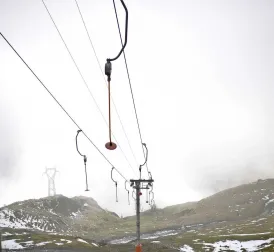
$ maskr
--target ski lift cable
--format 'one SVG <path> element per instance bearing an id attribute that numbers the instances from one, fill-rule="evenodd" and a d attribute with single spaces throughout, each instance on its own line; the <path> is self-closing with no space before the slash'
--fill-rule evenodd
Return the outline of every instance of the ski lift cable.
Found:
<path id="1" fill-rule="evenodd" d="M 73 62 L 81 77 L 81 78 L 85 85 L 96 106 L 102 117 L 106 125 L 108 126 L 108 124 L 98 104 L 89 87 L 82 73 L 70 51 L 65 41 L 52 16 L 49 10 L 44 1 L 45 0 L 42 0 L 43 3 L 45 8 L 47 11 L 56 29 L 63 43 Z M 121 150 L 122 154 L 135 175 L 136 175 L 136 173 L 129 161 L 119 143 L 119 149 Z M 112 135 L 116 142 L 118 143 L 118 142 L 113 132 L 111 132 Z"/>
<path id="2" fill-rule="evenodd" d="M 103 157 L 117 172 L 124 180 L 128 181 L 125 177 L 111 162 L 102 152 L 87 135 L 81 128 L 73 118 L 66 110 L 57 99 L 50 91 L 46 86 L 35 73 L 30 67 L 16 50 L 1 32 L 0 33 L 0 34 L 2 37 L 11 48 L 21 60 L 25 65 L 31 72 L 45 89 L 54 100 L 65 113 L 80 131 L 81 129 L 84 136 L 85 136 L 94 147 Z"/>
<path id="3" fill-rule="evenodd" d="M 76 4 L 80 15 L 87 35 L 92 48 L 99 67 L 100 71 L 102 75 L 102 77 L 107 87 L 108 84 L 104 76 L 103 70 L 99 61 L 94 45 L 91 38 L 90 34 L 88 30 L 83 16 L 79 5 L 77 0 L 75 0 L 75 2 Z M 114 106 L 114 108 L 118 117 L 120 123 L 128 144 L 134 159 L 137 165 L 138 165 L 137 159 L 133 151 L 133 149 L 130 143 L 129 138 L 126 132 L 125 128 L 123 124 L 119 113 L 118 112 L 116 105 L 114 101 L 114 99 L 111 95 L 111 99 Z"/>

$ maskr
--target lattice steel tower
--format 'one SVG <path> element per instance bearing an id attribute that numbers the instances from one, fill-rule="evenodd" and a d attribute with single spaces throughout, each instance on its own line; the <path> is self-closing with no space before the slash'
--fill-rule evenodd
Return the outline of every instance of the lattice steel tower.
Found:
<path id="1" fill-rule="evenodd" d="M 56 168 L 46 168 L 46 170 L 43 174 L 43 175 L 46 174 L 48 178 L 48 196 L 54 196 L 56 195 L 55 180 L 55 176 L 58 171 L 57 172 Z"/>

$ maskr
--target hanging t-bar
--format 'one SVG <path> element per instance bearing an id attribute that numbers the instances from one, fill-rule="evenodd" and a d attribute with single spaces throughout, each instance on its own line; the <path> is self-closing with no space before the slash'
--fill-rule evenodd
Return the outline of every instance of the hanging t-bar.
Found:
<path id="1" fill-rule="evenodd" d="M 125 190 L 127 191 L 128 195 L 128 205 L 130 205 L 129 192 L 129 191 L 126 186 L 126 183 L 129 181 L 125 180 Z"/>
<path id="2" fill-rule="evenodd" d="M 147 163 L 148 155 L 148 149 L 145 143 L 142 143 L 142 146 L 145 147 L 146 150 L 145 159 L 144 163 L 139 166 L 140 178 L 141 180 L 141 174 L 142 166 L 143 166 Z"/>
<path id="3" fill-rule="evenodd" d="M 113 170 L 116 168 L 112 167 L 111 174 L 111 178 L 114 183 L 115 183 L 116 191 L 116 202 L 118 202 L 117 188 L 117 183 L 118 185 L 117 180 L 116 182 L 113 178 Z"/>
<path id="4" fill-rule="evenodd" d="M 113 141 L 112 143 L 111 134 L 111 105 L 110 96 L 111 98 L 110 93 L 110 80 L 108 80 L 108 97 L 109 113 L 109 142 L 106 143 L 105 146 L 108 150 L 113 150 L 117 148 L 117 146 Z"/>
<path id="5" fill-rule="evenodd" d="M 82 130 L 78 130 L 77 132 L 76 139 L 76 148 L 79 154 L 83 157 L 84 161 L 85 170 L 86 184 L 86 190 L 84 191 L 89 191 L 88 186 L 87 172 L 86 165 L 87 159 L 86 155 L 81 154 L 78 148 L 78 136 L 81 131 L 82 133 Z"/>
<path id="6" fill-rule="evenodd" d="M 147 184 L 146 189 L 146 203 L 149 203 L 148 196 L 148 192 L 149 186 Z"/>
<path id="7" fill-rule="evenodd" d="M 151 205 L 151 200 L 152 202 L 151 196 L 153 193 L 153 200 L 154 198 L 153 187 L 153 183 L 151 186 L 151 190 L 149 192 L 149 205 Z"/>
<path id="8" fill-rule="evenodd" d="M 127 43 L 128 24 L 128 11 L 126 6 L 123 0 L 120 0 L 124 8 L 126 13 L 125 32 L 125 39 L 121 49 L 116 57 L 112 58 L 108 58 L 106 63 L 105 66 L 105 75 L 107 76 L 108 86 L 108 94 L 109 112 L 109 142 L 105 144 L 105 147 L 109 150 L 113 150 L 117 148 L 117 145 L 113 142 L 111 140 L 111 113 L 110 96 L 111 98 L 110 91 L 110 83 L 111 79 L 112 67 L 111 61 L 114 61 L 118 59 L 124 50 Z M 115 0 L 113 0 L 113 2 L 116 14 L 117 15 L 115 3 Z"/>

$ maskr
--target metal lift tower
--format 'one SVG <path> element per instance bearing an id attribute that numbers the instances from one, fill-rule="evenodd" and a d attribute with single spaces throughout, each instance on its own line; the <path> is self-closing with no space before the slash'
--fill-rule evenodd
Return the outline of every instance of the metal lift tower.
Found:
<path id="1" fill-rule="evenodd" d="M 137 239 L 136 252 L 141 252 L 142 250 L 140 242 L 140 196 L 142 195 L 141 190 L 143 189 L 148 190 L 151 186 L 152 188 L 152 183 L 155 181 L 152 179 L 147 179 L 149 180 L 141 179 L 136 180 L 132 179 L 130 180 L 131 184 L 130 185 L 135 189 L 136 193 L 136 219 L 137 233 L 136 231 Z"/>
<path id="2" fill-rule="evenodd" d="M 57 172 L 56 168 L 46 168 L 45 173 L 44 171 L 43 175 L 46 174 L 48 178 L 48 196 L 54 196 L 56 195 L 55 180 L 55 176 L 58 171 Z"/>

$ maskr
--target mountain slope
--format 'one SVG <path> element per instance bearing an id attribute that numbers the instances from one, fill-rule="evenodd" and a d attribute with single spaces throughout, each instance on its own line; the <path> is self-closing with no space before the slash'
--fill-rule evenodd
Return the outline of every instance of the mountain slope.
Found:
<path id="1" fill-rule="evenodd" d="M 176 228 L 187 228 L 199 225 L 207 225 L 211 223 L 222 222 L 229 222 L 234 221 L 239 222 L 251 218 L 255 219 L 270 216 L 274 213 L 274 179 L 269 179 L 265 180 L 259 180 L 255 182 L 228 189 L 220 192 L 196 202 L 190 202 L 173 206 L 170 206 L 162 209 L 148 210 L 141 214 L 142 232 L 151 232 L 151 231 Z M 135 217 L 133 216 L 122 219 L 122 224 L 118 228 L 123 228 L 128 232 L 134 232 L 134 227 Z"/>
<path id="2" fill-rule="evenodd" d="M 61 195 L 56 195 L 58 196 L 35 199 L 14 203 L 6 207 L 0 208 L 0 227 L 5 227 L 27 229 L 47 232 L 51 232 L 72 234 L 84 233 L 91 229 L 95 229 L 108 220 L 116 221 L 120 218 L 115 214 L 104 210 L 98 205 L 96 201 L 91 198 L 81 197 L 68 198 Z"/>
<path id="3" fill-rule="evenodd" d="M 117 237 L 117 238 L 134 234 L 136 230 L 136 220 L 135 216 L 120 218 L 114 213 L 106 211 L 99 206 L 96 201 L 91 198 L 83 197 L 78 197 L 68 198 L 62 195 L 58 195 L 53 197 L 17 202 L 0 209 L 0 227 L 20 228 L 40 232 L 45 232 L 56 233 L 66 235 L 80 236 L 93 239 L 104 239 Z M 196 202 L 190 202 L 160 209 L 146 211 L 141 214 L 141 230 L 148 233 L 170 229 L 188 230 L 192 228 L 204 227 L 216 222 L 226 226 L 230 223 L 240 223 L 247 220 L 252 222 L 264 218 L 271 220 L 274 218 L 274 179 L 268 179 L 266 180 L 259 180 L 253 183 L 243 185 L 225 190 Z"/>
<path id="4" fill-rule="evenodd" d="M 192 208 L 192 214 L 187 216 L 183 212 L 178 216 L 179 220 L 182 224 L 205 223 L 224 221 L 239 221 L 254 217 L 272 215 L 274 204 L 274 179 L 269 179 L 265 180 L 259 180 L 255 182 L 228 189 L 201 200 L 202 201 L 197 202 L 196 206 Z"/>

